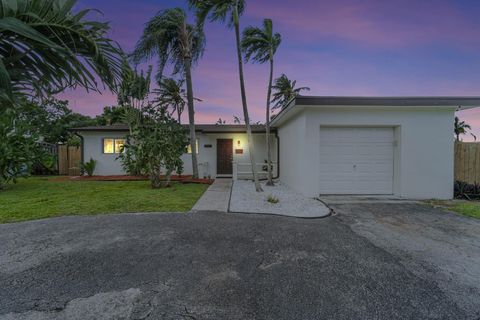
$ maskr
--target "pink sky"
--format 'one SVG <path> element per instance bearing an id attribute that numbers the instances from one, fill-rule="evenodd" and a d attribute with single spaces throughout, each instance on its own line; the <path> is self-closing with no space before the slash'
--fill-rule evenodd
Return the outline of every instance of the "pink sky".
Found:
<path id="1" fill-rule="evenodd" d="M 420 1 L 350 0 L 324 1 L 250 0 L 241 22 L 243 27 L 249 25 L 260 25 L 263 18 L 273 18 L 275 30 L 282 34 L 283 40 L 275 59 L 275 76 L 285 73 L 292 79 L 296 79 L 299 86 L 310 86 L 312 95 L 354 95 L 475 96 L 480 95 L 480 25 L 477 18 L 480 13 L 480 1 L 462 0 L 426 0 Z M 231 123 L 233 115 L 242 116 L 233 32 L 218 24 L 208 24 L 206 28 L 207 44 L 205 54 L 194 71 L 194 94 L 204 101 L 196 105 L 196 122 L 201 123 L 214 122 L 220 117 Z M 185 2 L 180 0 L 98 1 L 80 0 L 80 7 L 92 7 L 100 9 L 112 25 L 111 36 L 127 51 L 131 51 L 142 31 L 144 23 L 159 10 L 177 6 L 185 7 Z M 268 71 L 267 66 L 247 64 L 245 68 L 248 101 L 252 119 L 263 121 Z M 61 96 L 70 100 L 70 106 L 76 111 L 91 115 L 100 114 L 104 106 L 116 104 L 116 97 L 111 92 L 87 93 L 79 89 Z M 457 114 L 472 126 L 474 132 L 480 137 L 480 111 L 470 110 Z"/>

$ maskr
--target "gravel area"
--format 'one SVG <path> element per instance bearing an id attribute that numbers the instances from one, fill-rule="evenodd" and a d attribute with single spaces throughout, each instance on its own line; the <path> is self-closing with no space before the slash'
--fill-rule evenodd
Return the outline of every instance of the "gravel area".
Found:
<path id="1" fill-rule="evenodd" d="M 305 218 L 316 218 L 325 217 L 330 214 L 330 209 L 318 200 L 306 197 L 292 190 L 277 180 L 274 186 L 267 186 L 265 181 L 261 183 L 264 192 L 256 192 L 254 186 L 253 181 L 243 180 L 238 180 L 233 183 L 230 205 L 230 212 L 252 213 L 271 214 Z M 278 199 L 278 203 L 272 203 L 266 200 L 271 196 Z"/>

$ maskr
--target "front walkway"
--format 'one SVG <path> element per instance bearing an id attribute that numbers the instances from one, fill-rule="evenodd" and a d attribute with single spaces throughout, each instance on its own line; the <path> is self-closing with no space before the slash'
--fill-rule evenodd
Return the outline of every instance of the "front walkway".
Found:
<path id="1" fill-rule="evenodd" d="M 221 178 L 214 181 L 214 182 L 197 202 L 194 206 L 191 211 L 194 212 L 203 211 L 207 211 L 228 212 L 229 203 L 232 184 L 232 180 L 227 178 Z"/>

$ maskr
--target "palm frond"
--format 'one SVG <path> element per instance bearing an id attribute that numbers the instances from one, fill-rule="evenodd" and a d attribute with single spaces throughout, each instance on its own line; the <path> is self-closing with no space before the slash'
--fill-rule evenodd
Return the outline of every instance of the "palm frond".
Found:
<path id="1" fill-rule="evenodd" d="M 196 17 L 198 25 L 202 27 L 207 19 L 211 22 L 219 21 L 223 23 L 226 22 L 229 27 L 232 27 L 234 22 L 234 10 L 236 5 L 237 7 L 238 16 L 242 16 L 246 8 L 246 4 L 245 0 L 188 0 L 189 7 L 195 10 Z"/>
<path id="2" fill-rule="evenodd" d="M 5 69 L 10 79 L 10 84 L 7 90 L 13 95 L 21 94 L 45 96 L 49 93 L 61 91 L 68 87 L 80 86 L 90 90 L 98 90 L 97 76 L 110 89 L 115 90 L 121 74 L 121 64 L 123 53 L 119 45 L 109 39 L 106 34 L 109 29 L 108 23 L 86 20 L 86 15 L 92 10 L 84 10 L 74 14 L 72 10 L 76 0 L 23 0 L 21 1 L 0 1 L 0 58 L 3 62 L 3 67 L 0 71 L 0 77 L 3 82 L 6 78 Z"/>
<path id="3" fill-rule="evenodd" d="M 281 42 L 281 35 L 278 33 L 273 34 L 273 25 L 272 20 L 266 18 L 263 22 L 263 29 L 257 27 L 249 26 L 244 29 L 241 43 L 241 47 L 244 54 L 246 62 L 250 61 L 262 64 L 272 60 Z"/>
<path id="4" fill-rule="evenodd" d="M 301 91 L 308 91 L 311 89 L 308 87 L 303 87 L 295 88 L 296 84 L 296 80 L 290 80 L 284 73 L 278 78 L 276 79 L 274 84 L 272 88 L 274 89 L 272 102 L 275 103 L 273 109 L 281 108 L 283 109 L 290 101 L 301 93 Z"/>
<path id="5" fill-rule="evenodd" d="M 187 23 L 187 16 L 184 10 L 180 8 L 173 8 L 160 11 L 146 24 L 144 31 L 131 56 L 132 61 L 136 64 L 144 61 L 148 61 L 154 57 L 158 58 L 158 63 L 157 80 L 162 80 L 164 67 L 168 62 L 173 65 L 174 74 L 181 73 L 184 71 L 185 58 L 190 58 L 193 64 L 197 63 L 204 51 L 205 43 L 204 33 L 198 26 Z"/>

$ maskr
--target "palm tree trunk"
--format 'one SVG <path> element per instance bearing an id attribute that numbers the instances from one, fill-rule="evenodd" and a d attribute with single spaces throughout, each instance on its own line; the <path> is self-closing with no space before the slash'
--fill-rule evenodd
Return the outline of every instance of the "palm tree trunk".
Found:
<path id="1" fill-rule="evenodd" d="M 193 179 L 198 179 L 199 176 L 198 171 L 197 148 L 196 143 L 196 138 L 195 125 L 194 114 L 195 116 L 194 108 L 193 89 L 191 71 L 191 58 L 185 58 L 185 71 L 187 90 L 187 96 L 188 112 L 189 120 L 190 138 L 192 162 Z"/>
<path id="2" fill-rule="evenodd" d="M 268 90 L 267 94 L 266 113 L 266 134 L 267 156 L 267 185 L 272 186 L 274 185 L 273 181 L 272 168 L 271 154 L 270 131 L 270 100 L 272 88 L 273 76 L 273 58 L 270 58 L 270 70 Z M 272 52 L 270 56 L 272 57 Z"/>
<path id="3" fill-rule="evenodd" d="M 238 1 L 234 9 L 234 22 L 236 41 L 239 72 L 241 92 L 242 104 L 244 116 L 245 124 L 246 125 L 248 141 L 250 158 L 255 186 L 257 192 L 261 192 L 263 191 L 260 185 L 257 172 L 255 155 L 253 138 L 251 130 L 250 122 L 247 103 L 246 98 L 246 93 L 244 81 L 243 67 L 241 51 L 240 46 L 240 30 L 238 12 Z"/>

